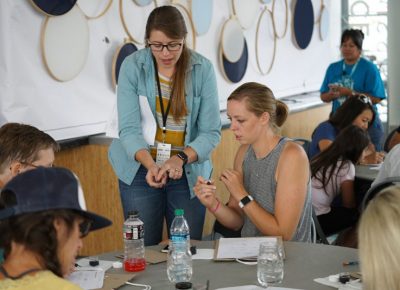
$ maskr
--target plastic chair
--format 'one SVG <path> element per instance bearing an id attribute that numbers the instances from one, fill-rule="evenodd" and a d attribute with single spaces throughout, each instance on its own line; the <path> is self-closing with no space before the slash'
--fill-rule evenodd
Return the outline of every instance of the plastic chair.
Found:
<path id="1" fill-rule="evenodd" d="M 309 149 L 311 144 L 311 140 L 306 139 L 302 138 L 293 138 L 293 141 L 297 143 L 302 146 L 306 153 L 308 158 L 309 158 Z"/>
<path id="2" fill-rule="evenodd" d="M 365 195 L 362 201 L 361 207 L 361 211 L 364 211 L 368 204 L 370 200 L 372 200 L 375 196 L 378 193 L 387 187 L 394 185 L 400 185 L 400 176 L 395 176 L 397 177 L 389 177 L 385 178 L 380 182 L 370 188 Z"/>
<path id="3" fill-rule="evenodd" d="M 216 235 L 218 234 L 223 237 L 228 238 L 234 238 L 241 237 L 241 229 L 237 230 L 233 230 L 228 228 L 223 225 L 217 220 L 215 220 L 211 236 L 212 240 L 214 240 L 218 238 L 220 236 Z"/>
<path id="4" fill-rule="evenodd" d="M 312 208 L 312 239 L 313 243 L 320 243 L 330 245 L 330 244 L 324 232 L 323 231 L 321 226 L 319 222 L 316 214 L 314 208 Z"/>
<path id="5" fill-rule="evenodd" d="M 391 139 L 395 133 L 396 131 L 397 133 L 397 128 L 393 130 L 392 130 L 388 136 L 387 137 L 385 141 L 384 146 L 383 148 L 385 152 L 389 152 L 389 147 L 388 149 L 389 143 Z"/>

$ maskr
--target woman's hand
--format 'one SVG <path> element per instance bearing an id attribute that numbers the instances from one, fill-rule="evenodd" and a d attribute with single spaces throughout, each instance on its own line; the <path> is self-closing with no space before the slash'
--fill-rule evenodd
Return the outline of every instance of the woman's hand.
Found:
<path id="1" fill-rule="evenodd" d="M 171 157 L 166 161 L 164 163 L 161 167 L 159 172 L 157 178 L 160 178 L 165 175 L 172 179 L 179 179 L 182 177 L 183 173 L 183 161 L 178 157 L 174 155 L 174 156 Z"/>
<path id="2" fill-rule="evenodd" d="M 167 179 L 167 175 L 163 174 L 160 174 L 160 167 L 156 164 L 154 163 L 149 169 L 148 167 L 148 171 L 146 175 L 146 180 L 150 187 L 159 188 L 163 187 L 166 183 Z"/>
<path id="3" fill-rule="evenodd" d="M 383 162 L 385 155 L 385 153 L 383 152 L 374 152 L 366 156 L 362 159 L 360 163 L 363 164 L 379 164 Z"/>
<path id="4" fill-rule="evenodd" d="M 243 178 L 241 173 L 235 170 L 231 169 L 225 169 L 222 173 L 220 179 L 225 185 L 233 197 L 238 201 L 239 201 L 244 197 L 247 195 L 246 191 L 243 184 Z"/>
<path id="5" fill-rule="evenodd" d="M 216 195 L 216 187 L 213 181 L 205 180 L 203 177 L 199 176 L 197 180 L 196 184 L 194 187 L 194 191 L 196 195 L 199 200 L 206 208 L 211 209 L 215 209 L 219 201 L 217 200 Z"/>
<path id="6" fill-rule="evenodd" d="M 338 96 L 346 96 L 351 97 L 353 95 L 353 91 L 349 88 L 341 86 L 338 86 L 336 89 L 338 94 L 340 95 Z"/>
<path id="7" fill-rule="evenodd" d="M 329 92 L 326 93 L 330 99 L 331 100 L 333 100 L 339 98 L 341 95 L 339 89 L 342 88 L 338 85 L 334 84 L 330 84 L 328 85 L 329 89 Z"/>

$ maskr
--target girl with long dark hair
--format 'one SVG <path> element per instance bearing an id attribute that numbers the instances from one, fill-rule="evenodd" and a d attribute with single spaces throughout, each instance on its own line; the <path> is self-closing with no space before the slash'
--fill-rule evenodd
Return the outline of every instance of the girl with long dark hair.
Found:
<path id="1" fill-rule="evenodd" d="M 317 126 L 312 135 L 312 139 L 309 154 L 311 159 L 317 154 L 325 150 L 330 146 L 342 129 L 343 129 L 350 125 L 354 125 L 366 131 L 373 122 L 376 116 L 372 105 L 367 96 L 361 95 L 357 95 L 357 96 L 350 98 L 344 102 L 342 106 L 339 107 L 335 113 L 330 116 L 329 120 L 323 122 Z M 384 154 L 376 151 L 372 143 L 369 147 L 369 152 L 362 161 L 362 163 L 371 164 L 381 163 L 383 160 Z"/>
<path id="2" fill-rule="evenodd" d="M 358 218 L 354 189 L 355 165 L 362 158 L 366 151 L 370 140 L 367 132 L 354 125 L 350 125 L 341 131 L 335 140 L 327 149 L 316 156 L 311 161 L 312 189 L 312 200 L 315 211 L 324 233 L 328 235 L 339 231 L 355 224 Z M 330 205 L 337 195 L 341 195 L 342 199 L 342 206 L 335 207 Z"/>

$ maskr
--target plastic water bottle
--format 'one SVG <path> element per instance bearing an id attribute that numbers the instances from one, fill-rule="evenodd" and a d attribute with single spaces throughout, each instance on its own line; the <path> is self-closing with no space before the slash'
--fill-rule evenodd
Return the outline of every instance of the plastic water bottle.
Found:
<path id="1" fill-rule="evenodd" d="M 124 267 L 125 271 L 132 272 L 136 272 L 144 270 L 146 266 L 145 256 L 144 241 L 144 223 L 139 219 L 139 215 L 137 211 L 133 211 L 128 213 L 128 217 L 123 225 L 124 247 Z"/>
<path id="2" fill-rule="evenodd" d="M 191 279 L 193 271 L 192 266 L 192 255 L 190 251 L 190 233 L 188 224 L 184 216 L 184 209 L 175 209 L 175 217 L 171 225 L 170 231 L 171 241 L 169 247 L 167 267 L 167 272 L 168 278 L 171 282 L 175 283 L 180 282 L 189 282 Z"/>

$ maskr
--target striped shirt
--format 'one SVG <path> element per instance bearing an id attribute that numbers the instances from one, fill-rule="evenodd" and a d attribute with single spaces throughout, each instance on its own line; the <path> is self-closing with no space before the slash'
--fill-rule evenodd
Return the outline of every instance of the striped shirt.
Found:
<path id="1" fill-rule="evenodd" d="M 175 121 L 170 110 L 167 118 L 166 125 L 165 143 L 171 144 L 171 156 L 176 154 L 184 149 L 184 144 L 186 124 L 186 116 L 182 117 L 178 122 Z M 157 153 L 157 144 L 163 142 L 162 137 L 163 129 L 162 131 L 163 121 L 159 99 L 157 83 L 155 83 L 156 89 L 156 115 L 157 129 L 154 146 L 151 146 L 151 155 L 155 160 Z M 163 104 L 165 114 L 172 90 L 172 80 L 169 78 L 158 73 L 159 78 Z"/>

